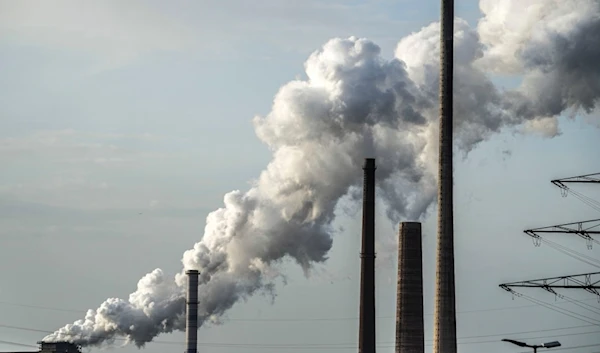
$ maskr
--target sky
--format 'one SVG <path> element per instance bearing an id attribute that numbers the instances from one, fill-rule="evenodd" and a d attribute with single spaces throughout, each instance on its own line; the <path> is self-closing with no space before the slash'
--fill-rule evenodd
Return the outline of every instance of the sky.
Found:
<path id="1" fill-rule="evenodd" d="M 0 0 L 0 162 L 0 268 L 0 338 L 0 351 L 27 350 L 14 344 L 34 345 L 46 335 L 85 316 L 86 309 L 95 308 L 107 298 L 128 298 L 140 278 L 157 267 L 172 276 L 182 270 L 181 254 L 202 239 L 208 214 L 224 205 L 224 195 L 233 190 L 248 190 L 268 164 L 279 140 L 253 125 L 254 116 L 277 116 L 278 91 L 291 80 L 306 80 L 305 61 L 331 38 L 365 37 L 380 45 L 382 58 L 393 59 L 398 41 L 439 19 L 438 2 L 373 0 L 288 2 L 268 0 L 258 2 L 158 1 L 64 1 L 44 2 Z M 456 269 L 459 352 L 522 352 L 521 348 L 499 341 L 503 338 L 523 339 L 533 343 L 560 340 L 565 351 L 600 352 L 600 301 L 592 294 L 576 290 L 560 292 L 583 302 L 578 307 L 540 289 L 522 290 L 524 294 L 578 314 L 568 316 L 507 293 L 498 287 L 499 283 L 599 271 L 600 244 L 588 251 L 584 240 L 557 234 L 550 239 L 597 260 L 589 265 L 546 246 L 535 247 L 523 229 L 600 218 L 599 213 L 570 195 L 563 199 L 551 179 L 600 172 L 598 115 L 559 115 L 560 133 L 551 133 L 527 123 L 483 134 L 482 141 L 474 141 L 468 154 L 456 153 L 455 197 Z M 216 323 L 208 323 L 199 330 L 199 352 L 320 351 L 352 352 L 357 350 L 358 315 L 360 211 L 335 213 L 333 244 L 326 261 L 315 265 L 309 276 L 290 258 L 278 267 L 287 279 L 276 283 L 276 297 L 256 294 L 238 302 Z M 377 209 L 377 339 L 379 352 L 394 351 L 397 222 L 388 218 L 383 198 Z M 423 217 L 426 352 L 431 352 L 436 229 L 434 205 Z M 182 332 L 161 335 L 141 349 L 150 353 L 185 350 Z M 456 0 L 456 14 L 474 27 L 482 16 L 477 0 Z M 499 86 L 511 87 L 520 84 L 523 74 L 494 74 L 492 80 Z M 134 345 L 85 348 L 92 353 L 105 349 L 127 353 L 139 350 Z M 573 186 L 576 190 L 600 201 L 600 187 Z M 360 180 L 362 170 L 355 168 L 355 180 Z"/>

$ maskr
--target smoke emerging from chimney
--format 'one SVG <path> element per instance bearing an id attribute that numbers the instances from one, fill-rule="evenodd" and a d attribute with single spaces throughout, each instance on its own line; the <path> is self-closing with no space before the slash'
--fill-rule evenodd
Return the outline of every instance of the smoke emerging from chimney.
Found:
<path id="1" fill-rule="evenodd" d="M 217 319 L 240 300 L 258 293 L 272 293 L 279 278 L 278 265 L 285 259 L 292 259 L 309 274 L 312 264 L 324 262 L 332 245 L 332 222 L 338 201 L 361 183 L 361 165 L 365 156 L 377 156 L 377 184 L 391 220 L 397 223 L 401 218 L 420 219 L 436 198 L 439 24 L 435 23 L 399 41 L 394 59 L 384 60 L 376 43 L 358 38 L 332 39 L 309 57 L 305 64 L 306 79 L 289 82 L 277 92 L 270 114 L 253 119 L 257 136 L 272 149 L 274 157 L 249 190 L 228 192 L 221 208 L 209 214 L 202 239 L 183 255 L 183 271 L 171 279 L 158 268 L 142 278 L 128 299 L 110 298 L 79 320 L 46 337 L 44 341 L 69 341 L 86 346 L 108 344 L 120 336 L 141 347 L 159 334 L 185 330 L 185 269 L 199 270 L 199 326 L 209 320 Z M 505 129 L 542 132 L 550 137 L 558 134 L 557 116 L 564 112 L 590 112 L 595 109 L 600 92 L 600 66 L 595 64 L 600 58 L 600 4 L 594 0 L 481 0 L 484 15 L 476 30 L 458 18 L 455 27 L 455 138 L 460 149 L 467 152 L 493 134 Z M 524 79 L 519 88 L 509 91 L 497 89 L 490 79 L 489 73 L 519 73 Z M 536 11 L 524 11 L 529 5 Z"/>

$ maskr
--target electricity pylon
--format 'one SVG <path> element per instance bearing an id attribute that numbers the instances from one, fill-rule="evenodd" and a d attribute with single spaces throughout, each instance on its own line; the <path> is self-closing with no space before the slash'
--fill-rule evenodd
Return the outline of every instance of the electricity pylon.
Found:
<path id="1" fill-rule="evenodd" d="M 560 288 L 565 289 L 581 289 L 594 294 L 600 297 L 600 272 L 546 278 L 532 280 L 499 284 L 501 288 L 513 294 L 520 295 L 512 288 L 541 288 L 553 294 L 558 295 L 555 290 Z M 543 240 L 540 234 L 551 233 L 574 234 L 586 240 L 588 248 L 591 249 L 593 242 L 600 244 L 600 242 L 591 236 L 600 234 L 600 219 L 568 223 L 526 230 L 523 232 L 532 237 L 536 246 L 540 246 Z M 590 174 L 560 179 L 551 180 L 552 183 L 560 188 L 564 196 L 571 192 L 582 201 L 600 211 L 600 203 L 586 196 L 572 190 L 566 185 L 570 183 L 600 183 L 600 173 Z M 589 260 L 595 260 L 583 255 L 575 256 L 575 257 L 587 263 L 592 264 Z M 572 252 L 566 252 L 564 248 L 554 244 L 554 248 L 570 256 L 574 256 Z"/>
<path id="2" fill-rule="evenodd" d="M 551 293 L 556 294 L 555 289 L 582 289 L 590 293 L 600 296 L 600 272 L 593 272 L 595 273 L 590 273 L 547 278 L 515 282 L 500 284 L 499 287 L 514 294 L 513 288 L 541 288 Z"/>
<path id="3" fill-rule="evenodd" d="M 552 183 L 561 188 L 566 187 L 565 183 L 600 183 L 600 173 L 592 173 L 594 174 L 589 174 L 585 175 L 570 177 L 559 179 L 551 180 Z"/>
<path id="4" fill-rule="evenodd" d="M 600 218 L 592 220 L 568 223 L 544 227 L 532 229 L 524 230 L 524 233 L 532 237 L 536 246 L 541 245 L 541 238 L 540 234 L 551 233 L 574 234 L 586 240 L 588 248 L 591 249 L 594 242 L 598 242 L 591 235 L 600 235 Z"/>

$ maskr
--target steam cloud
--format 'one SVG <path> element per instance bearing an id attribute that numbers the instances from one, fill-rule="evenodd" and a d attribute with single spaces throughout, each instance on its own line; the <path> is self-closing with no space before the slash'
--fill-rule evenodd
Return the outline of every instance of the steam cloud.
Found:
<path id="1" fill-rule="evenodd" d="M 392 60 L 381 58 L 379 46 L 369 40 L 356 38 L 332 39 L 309 57 L 305 64 L 307 79 L 289 82 L 278 91 L 269 115 L 254 118 L 256 133 L 273 151 L 273 159 L 248 192 L 234 191 L 225 195 L 223 207 L 208 215 L 203 239 L 183 255 L 183 268 L 200 270 L 199 324 L 221 316 L 238 301 L 259 292 L 271 293 L 278 277 L 277 264 L 287 258 L 293 259 L 308 273 L 312 264 L 325 261 L 332 245 L 331 226 L 338 201 L 360 183 L 360 169 L 364 156 L 375 156 L 378 160 L 378 184 L 390 218 L 396 222 L 401 217 L 412 219 L 422 216 L 435 199 L 437 145 L 439 24 L 435 23 L 402 39 Z M 456 19 L 455 56 L 455 129 L 457 146 L 465 153 L 500 129 L 520 128 L 524 131 L 536 131 L 550 137 L 559 134 L 557 116 L 563 113 L 588 113 L 595 109 L 600 91 L 600 2 L 595 0 L 481 0 L 480 6 L 484 16 L 474 30 L 464 20 Z M 84 318 L 46 337 L 44 341 L 69 341 L 84 345 L 101 345 L 123 336 L 140 347 L 161 333 L 184 329 L 185 297 L 184 291 L 186 278 L 182 271 L 173 280 L 157 269 L 142 278 L 128 300 L 108 299 L 95 310 L 89 310 Z M 489 74 L 519 74 L 523 79 L 517 90 L 500 90 L 493 83 Z"/>

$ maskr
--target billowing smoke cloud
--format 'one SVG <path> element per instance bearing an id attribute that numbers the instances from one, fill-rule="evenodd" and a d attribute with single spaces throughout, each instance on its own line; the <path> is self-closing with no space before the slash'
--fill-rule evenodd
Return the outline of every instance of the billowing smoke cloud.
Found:
<path id="1" fill-rule="evenodd" d="M 583 112 L 590 113 L 596 106 L 600 93 L 600 67 L 597 63 L 600 56 L 600 0 L 550 0 L 546 1 L 526 0 L 480 0 L 480 8 L 485 15 L 477 27 L 483 43 L 490 48 L 480 63 L 483 68 L 504 74 L 518 74 L 524 76 L 520 91 L 530 100 L 531 108 L 538 116 L 547 118 L 541 129 L 558 124 L 548 121 L 565 111 L 572 115 Z"/>
<path id="2" fill-rule="evenodd" d="M 421 218 L 435 199 L 437 148 L 437 120 L 439 29 L 435 23 L 399 41 L 394 60 L 384 60 L 376 44 L 364 38 L 331 39 L 305 62 L 306 79 L 293 81 L 280 88 L 269 115 L 254 118 L 256 133 L 273 151 L 273 159 L 248 191 L 234 191 L 225 195 L 223 207 L 209 214 L 202 239 L 183 255 L 183 268 L 200 270 L 199 324 L 218 318 L 240 300 L 257 293 L 272 293 L 279 278 L 278 266 L 284 259 L 294 259 L 308 274 L 313 264 L 325 261 L 332 244 L 332 223 L 338 201 L 361 182 L 361 166 L 364 157 L 373 156 L 378 160 L 377 182 L 391 220 Z M 459 150 L 468 151 L 492 134 L 508 128 L 521 128 L 525 131 L 538 130 L 549 136 L 557 134 L 556 116 L 566 110 L 593 109 L 600 91 L 600 67 L 593 63 L 600 58 L 600 12 L 597 1 L 503 0 L 481 0 L 484 16 L 476 30 L 460 19 L 456 21 L 456 83 L 455 97 L 456 139 Z M 99 345 L 123 336 L 140 347 L 161 333 L 184 329 L 184 291 L 186 278 L 183 272 L 170 279 L 159 268 L 144 277 L 128 300 L 108 299 L 98 309 L 89 311 L 84 319 L 64 327 L 43 339 L 47 341 L 65 340 L 84 345 Z M 497 89 L 487 73 L 519 73 L 525 78 L 519 88 L 509 91 Z"/>

